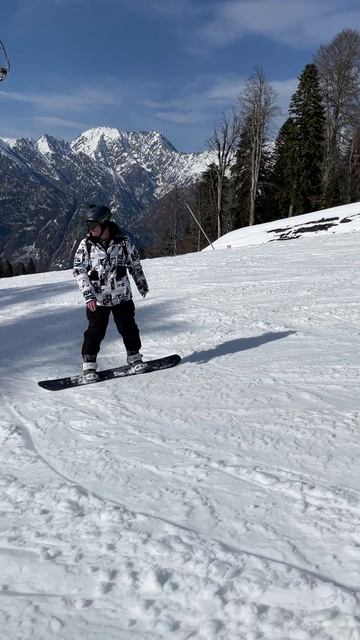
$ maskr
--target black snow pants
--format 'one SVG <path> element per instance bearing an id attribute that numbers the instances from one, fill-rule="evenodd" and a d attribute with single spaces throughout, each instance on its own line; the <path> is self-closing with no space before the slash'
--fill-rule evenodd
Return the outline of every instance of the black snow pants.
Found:
<path id="1" fill-rule="evenodd" d="M 87 329 L 84 334 L 84 340 L 82 348 L 82 356 L 93 356 L 95 360 L 100 349 L 100 345 L 105 336 L 110 314 L 112 312 L 117 329 L 123 340 L 127 353 L 135 353 L 139 351 L 141 347 L 141 342 L 138 327 L 135 321 L 135 307 L 132 299 L 113 306 L 97 306 L 94 312 L 86 308 L 86 313 L 89 324 Z"/>

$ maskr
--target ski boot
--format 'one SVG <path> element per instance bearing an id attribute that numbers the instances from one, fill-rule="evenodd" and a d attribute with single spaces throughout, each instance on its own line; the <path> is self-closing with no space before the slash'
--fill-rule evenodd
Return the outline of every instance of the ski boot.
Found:
<path id="1" fill-rule="evenodd" d="M 146 368 L 146 363 L 143 362 L 143 356 L 138 352 L 128 352 L 127 357 L 127 362 L 135 373 L 139 373 L 145 370 Z"/>
<path id="2" fill-rule="evenodd" d="M 88 359 L 92 356 L 84 356 L 83 367 L 83 376 L 84 382 L 93 382 L 97 380 L 98 378 L 96 371 L 97 369 L 97 364 L 96 360 L 92 360 Z"/>

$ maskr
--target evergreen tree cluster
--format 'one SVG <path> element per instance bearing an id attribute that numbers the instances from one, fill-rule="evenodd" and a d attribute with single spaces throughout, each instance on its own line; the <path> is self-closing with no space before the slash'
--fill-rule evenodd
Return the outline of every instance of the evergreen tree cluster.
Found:
<path id="1" fill-rule="evenodd" d="M 307 64 L 300 77 L 298 88 L 291 100 L 289 111 L 289 116 L 280 130 L 275 146 L 272 179 L 273 192 L 276 202 L 275 212 L 279 218 L 293 215 L 297 215 L 320 209 L 322 205 L 322 170 L 324 158 L 325 142 L 325 114 L 320 90 L 318 70 L 315 64 Z"/>
<path id="2" fill-rule="evenodd" d="M 22 262 L 11 263 L 6 257 L 0 256 L 0 278 L 9 277 L 20 275 L 24 275 L 34 273 L 36 272 L 35 264 L 32 258 L 31 258 L 26 265 Z"/>
<path id="3" fill-rule="evenodd" d="M 260 68 L 256 68 L 239 100 L 235 118 L 227 121 L 225 115 L 210 140 L 210 148 L 217 152 L 217 158 L 191 190 L 183 190 L 177 201 L 177 216 L 184 218 L 184 223 L 177 226 L 176 243 L 173 232 L 166 236 L 161 221 L 161 204 L 155 207 L 164 238 L 156 249 L 159 255 L 167 241 L 166 253 L 175 253 L 204 248 L 207 242 L 186 211 L 186 205 L 190 204 L 211 241 L 233 229 L 319 210 L 360 200 L 360 32 L 348 29 L 338 34 L 329 45 L 321 45 L 312 62 L 307 64 L 299 77 L 297 89 L 291 99 L 288 116 L 279 131 L 275 142 L 270 141 L 270 122 L 278 113 L 275 94 Z M 232 162 L 224 165 L 220 151 L 234 149 Z M 174 219 L 174 209 L 171 205 L 171 196 L 167 196 L 165 210 L 169 219 Z M 229 131 L 236 132 L 236 145 L 232 137 L 225 138 Z"/>

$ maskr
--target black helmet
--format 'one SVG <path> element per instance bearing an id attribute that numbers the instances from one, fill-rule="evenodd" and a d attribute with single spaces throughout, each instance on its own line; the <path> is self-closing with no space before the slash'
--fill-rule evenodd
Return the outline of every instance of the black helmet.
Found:
<path id="1" fill-rule="evenodd" d="M 85 219 L 85 222 L 96 222 L 100 224 L 106 221 L 110 221 L 112 218 L 112 212 L 107 206 L 103 205 L 90 204 L 86 207 L 84 219 Z"/>

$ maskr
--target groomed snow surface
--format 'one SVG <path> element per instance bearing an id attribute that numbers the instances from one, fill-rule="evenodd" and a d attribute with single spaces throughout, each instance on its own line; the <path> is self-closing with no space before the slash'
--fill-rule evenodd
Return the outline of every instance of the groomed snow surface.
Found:
<path id="1" fill-rule="evenodd" d="M 239 232 L 238 249 L 231 239 L 232 248 L 143 262 L 152 293 L 144 300 L 134 293 L 145 358 L 178 352 L 183 362 L 174 369 L 52 393 L 37 387 L 37 380 L 79 372 L 79 354 L 85 322 L 83 303 L 69 270 L 0 280 L 1 389 L 0 470 L 0 636 L 7 640 L 360 640 L 360 445 L 359 428 L 360 273 L 359 269 L 360 219 L 352 205 L 352 222 L 285 242 L 265 242 L 264 228 Z M 123 363 L 125 351 L 111 324 L 99 358 L 101 369 Z M 257 234 L 257 242 L 244 243 L 241 233 Z"/>

